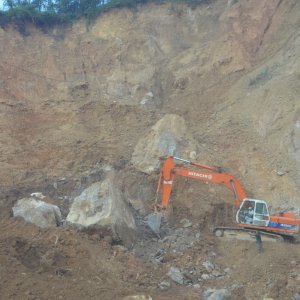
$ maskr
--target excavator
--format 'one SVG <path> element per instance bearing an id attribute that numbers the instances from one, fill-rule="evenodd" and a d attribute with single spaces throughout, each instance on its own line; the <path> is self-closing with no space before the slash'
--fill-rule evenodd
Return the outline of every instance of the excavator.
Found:
<path id="1" fill-rule="evenodd" d="M 248 197 L 241 183 L 232 175 L 223 171 L 220 167 L 212 167 L 182 159 L 177 157 L 169 156 L 164 161 L 161 168 L 156 192 L 155 209 L 154 213 L 148 216 L 147 222 L 151 229 L 158 235 L 163 215 L 170 203 L 170 198 L 175 177 L 181 176 L 198 180 L 209 183 L 215 183 L 223 185 L 232 191 L 234 196 L 235 218 L 236 227 L 215 227 L 214 232 L 217 237 L 228 237 L 247 240 L 252 239 L 259 233 L 264 240 L 278 241 L 282 241 L 286 240 L 298 242 L 300 237 L 300 218 L 297 218 L 295 213 L 286 211 L 282 212 L 277 215 L 270 215 L 267 203 L 263 200 L 253 199 Z M 189 165 L 186 169 L 181 163 Z M 159 199 L 160 191 L 162 188 L 160 201 Z M 190 166 L 198 168 L 192 169 Z"/>

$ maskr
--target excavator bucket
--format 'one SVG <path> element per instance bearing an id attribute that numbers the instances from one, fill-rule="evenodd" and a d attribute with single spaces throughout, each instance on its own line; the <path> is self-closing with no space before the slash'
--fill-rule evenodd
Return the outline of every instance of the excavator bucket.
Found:
<path id="1" fill-rule="evenodd" d="M 160 231 L 160 227 L 162 218 L 162 213 L 158 212 L 155 212 L 147 216 L 147 221 L 146 219 L 147 224 L 156 235 L 159 235 Z"/>

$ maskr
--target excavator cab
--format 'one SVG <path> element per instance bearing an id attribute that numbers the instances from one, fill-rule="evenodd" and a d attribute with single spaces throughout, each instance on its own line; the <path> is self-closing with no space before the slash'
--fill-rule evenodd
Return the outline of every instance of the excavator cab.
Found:
<path id="1" fill-rule="evenodd" d="M 266 202 L 262 200 L 252 199 L 244 199 L 241 204 L 237 212 L 236 219 L 237 223 L 239 223 L 260 226 L 268 226 L 270 220 L 270 216 L 268 208 Z"/>

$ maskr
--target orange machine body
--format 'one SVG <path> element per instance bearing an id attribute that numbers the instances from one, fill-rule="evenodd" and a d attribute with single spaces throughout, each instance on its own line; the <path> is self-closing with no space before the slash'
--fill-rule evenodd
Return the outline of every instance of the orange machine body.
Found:
<path id="1" fill-rule="evenodd" d="M 246 193 L 241 183 L 235 177 L 228 173 L 222 171 L 220 168 L 212 167 L 170 156 L 171 157 L 166 158 L 161 169 L 157 188 L 156 205 L 156 209 L 165 209 L 169 204 L 174 180 L 175 176 L 181 176 L 195 179 L 206 182 L 210 182 L 224 185 L 229 189 L 233 191 L 235 199 L 235 206 L 238 211 L 242 202 L 248 198 Z M 300 221 L 293 212 L 284 212 L 276 216 L 270 216 L 268 226 L 259 226 L 250 224 L 238 223 L 239 227 L 254 229 L 271 232 L 276 234 L 285 235 L 291 235 L 299 233 Z M 175 164 L 176 159 L 192 166 L 207 170 L 205 171 L 180 167 Z M 160 203 L 158 203 L 158 196 L 162 186 L 162 198 Z"/>

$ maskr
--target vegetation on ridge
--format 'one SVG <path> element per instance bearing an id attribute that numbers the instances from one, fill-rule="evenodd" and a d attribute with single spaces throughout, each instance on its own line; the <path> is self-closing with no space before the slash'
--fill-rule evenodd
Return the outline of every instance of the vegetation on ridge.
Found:
<path id="1" fill-rule="evenodd" d="M 6 0 L 4 3 L 4 10 L 0 11 L 0 26 L 4 27 L 9 24 L 13 24 L 17 25 L 20 31 L 25 33 L 25 26 L 26 22 L 34 24 L 39 27 L 46 28 L 60 24 L 69 23 L 83 17 L 89 22 L 96 18 L 101 12 L 118 7 L 132 7 L 149 2 L 156 2 L 161 3 L 166 1 L 164 0 Z M 198 4 L 210 1 L 208 0 L 165 0 L 172 2 L 185 2 L 191 4 Z"/>

